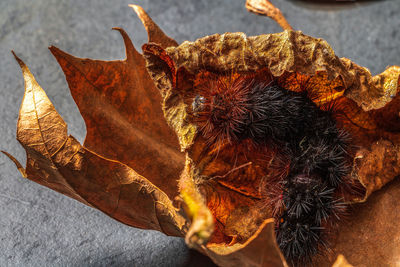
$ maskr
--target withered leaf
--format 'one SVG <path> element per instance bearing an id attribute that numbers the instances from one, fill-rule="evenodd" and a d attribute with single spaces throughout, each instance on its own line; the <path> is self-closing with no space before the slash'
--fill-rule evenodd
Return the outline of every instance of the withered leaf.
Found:
<path id="1" fill-rule="evenodd" d="M 65 74 L 73 97 L 85 121 L 87 132 L 84 146 L 89 149 L 107 158 L 117 160 L 129 166 L 141 175 L 145 177 L 172 198 L 178 194 L 176 180 L 184 166 L 184 157 L 180 152 L 176 137 L 166 123 L 160 106 L 161 100 L 160 96 L 145 68 L 145 62 L 141 54 L 137 52 L 128 36 L 122 29 L 116 28 L 123 37 L 126 49 L 126 60 L 106 61 L 77 58 L 68 54 L 53 46 L 50 50 L 56 58 Z"/>
<path id="2" fill-rule="evenodd" d="M 143 9 L 141 6 L 135 5 L 131 4 L 133 5 L 129 5 L 136 13 L 142 22 L 145 27 L 148 34 L 148 40 L 149 42 L 158 43 L 162 48 L 173 47 L 178 46 L 178 43 L 173 39 L 166 35 L 152 19 L 148 15 Z"/>
<path id="3" fill-rule="evenodd" d="M 255 150 L 241 158 L 240 152 L 248 150 L 249 145 L 232 152 L 227 145 L 219 148 L 218 159 L 208 147 L 195 122 L 191 121 L 189 114 L 190 102 L 196 93 L 192 92 L 197 84 L 211 75 L 222 75 L 233 72 L 244 73 L 271 73 L 280 85 L 288 90 L 305 91 L 312 95 L 316 104 L 322 106 L 333 101 L 337 103 L 337 112 L 345 116 L 337 118 L 339 124 L 353 135 L 353 144 L 359 148 L 355 156 L 351 181 L 363 185 L 363 195 L 352 197 L 352 201 L 365 201 L 369 195 L 400 174 L 398 166 L 398 156 L 399 134 L 381 126 L 393 115 L 393 108 L 388 108 L 391 99 L 396 102 L 399 82 L 399 67 L 393 67 L 378 76 L 372 77 L 368 70 L 336 56 L 328 44 L 323 40 L 304 35 L 300 32 L 286 31 L 281 33 L 247 37 L 241 33 L 217 34 L 165 49 L 155 44 L 145 44 L 143 48 L 148 64 L 147 66 L 164 99 L 164 111 L 167 120 L 174 128 L 180 140 L 181 148 L 185 150 L 192 166 L 192 178 L 197 186 L 196 200 L 200 194 L 214 217 L 215 228 L 207 247 L 226 249 L 235 244 L 251 239 L 264 220 L 271 216 L 266 210 L 259 192 L 261 179 L 268 171 L 256 162 L 262 156 Z M 252 165 L 238 175 L 224 175 L 234 168 L 233 162 L 238 165 L 244 164 L 250 160 Z M 236 226 L 239 219 L 247 221 L 250 227 Z M 241 210 L 245 211 L 234 219 L 228 219 Z M 369 104 L 369 108 L 363 105 L 363 101 Z M 389 100 L 387 96 L 389 91 L 392 96 Z M 379 112 L 384 114 L 377 118 Z M 214 177 L 225 177 L 220 180 Z M 206 229 L 196 229 L 202 232 Z"/>
<path id="4" fill-rule="evenodd" d="M 263 222 L 255 234 L 244 243 L 242 244 L 236 243 L 235 245 L 229 246 L 209 245 L 205 251 L 203 248 L 203 253 L 210 256 L 218 265 L 223 266 L 261 266 L 270 267 L 268 266 L 284 267 L 288 266 L 285 261 L 277 246 L 275 239 L 275 224 L 273 219 L 268 219 Z"/>
<path id="5" fill-rule="evenodd" d="M 379 127 L 384 124 L 395 124 L 391 118 L 398 115 L 395 104 L 398 100 L 397 94 L 400 78 L 400 67 L 394 66 L 376 76 L 372 77 L 368 70 L 344 59 L 339 59 L 325 40 L 309 37 L 300 32 L 286 31 L 281 33 L 248 37 L 240 33 L 229 33 L 222 35 L 218 34 L 202 38 L 194 42 L 187 42 L 175 48 L 171 47 L 165 50 L 167 54 L 175 64 L 174 70 L 168 70 L 169 64 L 164 63 L 165 70 L 153 69 L 154 65 L 162 66 L 161 57 L 155 57 L 154 46 L 144 46 L 148 51 L 149 70 L 154 73 L 154 77 L 163 76 L 185 69 L 188 73 L 181 79 L 171 76 L 171 80 L 193 80 L 196 73 L 203 69 L 219 73 L 225 73 L 234 70 L 238 72 L 253 72 L 267 68 L 283 87 L 289 90 L 298 91 L 304 90 L 312 94 L 318 104 L 335 100 L 345 115 L 340 121 L 345 129 L 358 138 L 354 138 L 354 142 L 361 147 L 368 148 L 375 142 L 382 138 L 387 139 L 395 144 L 399 142 L 399 133 L 387 127 Z M 190 147 L 194 139 L 193 130 L 187 132 L 186 128 L 196 128 L 193 124 L 187 122 L 184 115 L 177 116 L 175 111 L 182 108 L 177 100 L 170 105 L 164 107 L 167 120 L 179 126 L 175 129 L 180 137 L 185 136 L 185 140 L 189 140 L 182 148 Z M 178 99 L 180 87 L 174 89 L 172 82 L 156 78 L 155 82 L 165 91 L 171 91 L 164 97 Z M 390 171 L 391 179 L 400 173 Z M 367 194 L 382 187 L 378 186 L 371 190 Z M 177 121 L 183 122 L 178 125 Z"/>
<path id="6" fill-rule="evenodd" d="M 332 241 L 333 246 L 332 248 L 334 253 L 315 262 L 316 266 L 331 266 L 334 261 L 337 254 L 343 254 L 348 261 L 355 266 L 397 266 L 400 261 L 400 212 L 399 208 L 400 194 L 400 180 L 396 179 L 380 190 L 371 195 L 365 203 L 355 204 L 352 208 L 352 210 L 348 217 L 340 226 Z"/>
<path id="7" fill-rule="evenodd" d="M 158 230 L 170 235 L 185 236 L 187 243 L 212 258 L 214 262 L 222 266 L 287 266 L 275 240 L 274 223 L 269 210 L 263 200 L 263 178 L 271 166 L 263 163 L 272 160 L 274 151 L 249 151 L 246 143 L 237 148 L 221 146 L 218 159 L 213 155 L 188 113 L 193 88 L 213 75 L 221 75 L 234 72 L 258 75 L 269 74 L 285 89 L 295 91 L 306 91 L 319 107 L 337 102 L 338 123 L 353 136 L 352 142 L 358 149 L 355 155 L 351 180 L 362 185 L 362 194 L 348 199 L 354 202 L 368 201 L 357 206 L 357 212 L 351 215 L 351 223 L 342 222 L 337 237 L 332 244 L 333 252 L 329 258 L 320 259 L 321 266 L 330 266 L 340 252 L 353 264 L 370 264 L 376 266 L 383 262 L 389 265 L 399 261 L 398 243 L 394 242 L 377 257 L 373 253 L 374 246 L 386 247 L 390 237 L 397 238 L 396 223 L 390 229 L 388 222 L 399 221 L 398 212 L 390 212 L 397 202 L 398 180 L 367 200 L 372 192 L 379 189 L 400 174 L 399 159 L 400 126 L 398 96 L 400 68 L 394 65 L 379 75 L 372 77 L 368 70 L 344 58 L 338 58 L 326 41 L 289 30 L 279 33 L 248 37 L 241 33 L 216 34 L 177 46 L 176 42 L 162 32 L 140 6 L 131 5 L 148 30 L 149 42 L 143 46 L 146 62 L 135 49 L 126 33 L 118 28 L 125 42 L 127 58 L 122 61 L 104 61 L 76 58 L 54 47 L 50 48 L 62 67 L 73 95 L 87 126 L 87 135 L 83 147 L 67 133 L 67 127 L 24 64 L 19 59 L 26 82 L 26 90 L 18 125 L 18 139 L 27 151 L 27 170 L 11 157 L 24 176 L 101 210 L 121 222 L 137 227 Z M 266 13 L 266 1 L 248 1 L 248 7 Z M 184 211 L 177 212 L 171 201 L 179 192 Z"/>
<path id="8" fill-rule="evenodd" d="M 194 169 L 192 160 L 188 160 L 184 171 L 179 182 L 181 195 L 187 206 L 187 213 L 192 219 L 192 223 L 190 228 L 186 235 L 186 243 L 207 255 L 216 263 L 220 266 L 263 266 L 267 267 L 284 266 L 288 266 L 275 241 L 274 220 L 270 218 L 260 223 L 253 234 L 243 244 L 232 242 L 232 246 L 222 243 L 214 243 L 224 239 L 221 229 L 217 228 L 223 226 L 211 216 L 216 214 L 211 203 L 215 204 L 214 209 L 220 204 L 220 212 L 225 215 L 228 213 L 224 210 L 227 206 L 225 200 L 219 197 L 223 194 L 218 191 L 214 191 L 216 194 L 212 200 L 207 201 L 207 207 L 204 198 L 204 192 L 200 193 L 196 185 L 194 178 Z M 239 215 L 236 219 L 242 221 L 249 215 L 244 213 Z M 209 239 L 211 234 L 213 235 L 208 243 L 204 245 Z M 231 200 L 239 195 L 230 196 Z M 215 213 L 211 215 L 210 211 Z"/>
<path id="9" fill-rule="evenodd" d="M 174 236 L 182 236 L 185 221 L 176 211 L 167 195 L 145 178 L 126 165 L 116 161 L 105 158 L 80 145 L 75 138 L 67 135 L 67 126 L 52 104 L 27 67 L 17 56 L 16 58 L 23 72 L 26 89 L 20 111 L 17 129 L 17 138 L 26 150 L 27 156 L 26 170 L 22 169 L 27 178 L 71 197 L 87 205 L 97 208 L 112 217 L 128 225 L 141 228 L 158 230 Z M 16 160 L 12 158 L 20 169 L 21 165 Z"/>
<path id="10" fill-rule="evenodd" d="M 293 30 L 293 29 L 287 21 L 279 9 L 274 6 L 269 0 L 246 0 L 246 5 L 245 5 L 248 11 L 252 12 L 259 15 L 263 15 L 267 16 L 271 18 L 275 21 L 285 30 Z"/>

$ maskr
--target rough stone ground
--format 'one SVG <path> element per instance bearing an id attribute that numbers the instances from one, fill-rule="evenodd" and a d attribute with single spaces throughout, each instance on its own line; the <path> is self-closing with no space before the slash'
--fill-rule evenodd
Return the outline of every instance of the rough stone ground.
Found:
<path id="1" fill-rule="evenodd" d="M 122 27 L 129 33 L 138 49 L 146 40 L 146 33 L 139 20 L 127 4 L 134 2 L 142 5 L 162 28 L 179 42 L 195 39 L 209 34 L 240 31 L 253 35 L 281 31 L 272 20 L 248 13 L 244 8 L 244 0 L 199 0 L 173 1 L 91 0 L 0 0 L 0 149 L 8 151 L 24 163 L 24 151 L 15 139 L 16 124 L 19 106 L 23 95 L 23 80 L 19 69 L 10 52 L 11 48 L 26 62 L 68 125 L 70 134 L 83 141 L 86 129 L 72 98 L 61 70 L 47 48 L 51 43 L 76 56 L 107 60 L 124 58 L 124 47 L 119 33 L 111 30 L 114 26 Z M 158 232 L 135 229 L 124 225 L 89 207 L 27 180 L 22 179 L 15 167 L 4 155 L 0 155 L 0 266 L 200 266 L 212 265 L 199 255 L 188 250 L 182 239 L 170 237 Z M 281 8 L 293 27 L 313 36 L 326 39 L 340 57 L 347 57 L 370 69 L 373 74 L 383 71 L 387 65 L 400 65 L 400 4 L 399 0 L 387 1 L 358 1 L 354 3 L 333 5 L 307 1 L 274 0 L 275 5 Z"/>

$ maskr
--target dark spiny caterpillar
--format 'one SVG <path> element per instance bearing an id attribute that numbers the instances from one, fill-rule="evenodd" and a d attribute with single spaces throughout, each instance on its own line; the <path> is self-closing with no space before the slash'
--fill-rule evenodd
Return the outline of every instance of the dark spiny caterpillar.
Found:
<path id="1" fill-rule="evenodd" d="M 289 156 L 290 164 L 288 174 L 275 180 L 268 181 L 268 194 L 266 198 L 277 222 L 276 235 L 278 243 L 286 259 L 294 266 L 302 266 L 311 262 L 312 257 L 320 253 L 323 248 L 327 248 L 327 229 L 335 225 L 345 207 L 338 190 L 346 185 L 345 177 L 349 174 L 348 151 L 349 136 L 344 130 L 339 129 L 333 117 L 334 105 L 326 110 L 320 109 L 309 97 L 306 92 L 293 92 L 280 87 L 272 78 L 240 75 L 230 75 L 229 78 L 215 78 L 193 98 L 192 107 L 195 120 L 200 126 L 201 132 L 208 145 L 219 146 L 224 143 L 234 144 L 249 139 L 256 145 L 272 144 Z"/>

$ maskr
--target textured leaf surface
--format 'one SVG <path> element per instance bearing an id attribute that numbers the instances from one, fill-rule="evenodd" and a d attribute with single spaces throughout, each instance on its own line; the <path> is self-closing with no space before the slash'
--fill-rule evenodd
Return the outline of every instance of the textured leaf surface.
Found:
<path id="1" fill-rule="evenodd" d="M 323 107 L 334 102 L 337 123 L 351 133 L 353 145 L 357 148 L 354 158 L 353 170 L 350 179 L 355 184 L 361 184 L 360 193 L 349 198 L 353 202 L 365 201 L 372 192 L 379 189 L 400 174 L 398 166 L 398 157 L 399 133 L 383 125 L 390 124 L 389 119 L 398 116 L 395 104 L 389 105 L 396 100 L 399 82 L 399 68 L 395 66 L 372 78 L 368 70 L 345 59 L 338 58 L 325 40 L 309 37 L 300 32 L 286 31 L 281 33 L 247 37 L 241 33 L 218 34 L 202 38 L 194 42 L 185 42 L 177 47 L 170 47 L 165 50 L 155 44 L 145 44 L 143 48 L 148 64 L 147 66 L 164 99 L 163 106 L 167 121 L 176 130 L 182 149 L 186 150 L 192 165 L 192 178 L 197 186 L 197 191 L 193 194 L 203 196 L 203 201 L 214 216 L 214 230 L 207 247 L 221 251 L 254 238 L 263 221 L 271 216 L 263 204 L 262 195 L 260 191 L 261 180 L 270 170 L 257 160 L 267 160 L 265 154 L 273 154 L 274 150 L 260 153 L 255 149 L 246 154 L 249 149 L 246 144 L 234 151 L 227 146 L 220 147 L 217 158 L 208 147 L 195 122 L 191 121 L 188 110 L 194 95 L 193 88 L 211 75 L 223 75 L 234 72 L 245 73 L 271 74 L 282 87 L 297 92 L 306 91 L 317 105 Z M 224 175 L 236 167 L 247 162 L 253 163 L 237 175 Z M 230 259 L 236 258 L 231 254 L 226 254 L 226 263 L 219 263 L 227 266 Z M 350 217 L 356 224 L 359 217 Z M 211 252 L 210 256 L 218 263 L 217 258 Z M 333 261 L 326 262 L 327 266 L 333 264 Z M 249 264 L 246 259 L 240 264 Z"/>
<path id="2" fill-rule="evenodd" d="M 123 60 L 105 61 L 77 58 L 54 47 L 49 48 L 62 67 L 73 95 L 87 126 L 87 135 L 83 146 L 67 133 L 67 126 L 24 64 L 18 59 L 27 85 L 18 123 L 17 137 L 28 153 L 26 170 L 9 154 L 23 176 L 101 210 L 121 222 L 136 227 L 159 230 L 169 235 L 185 236 L 187 243 L 210 257 L 220 266 L 287 266 L 275 241 L 274 225 L 270 211 L 264 203 L 262 186 L 271 164 L 279 170 L 285 170 L 285 162 L 274 162 L 274 150 L 257 150 L 245 143 L 237 147 L 221 146 L 216 157 L 204 138 L 198 134 L 199 129 L 188 114 L 192 99 L 194 86 L 205 82 L 208 77 L 235 72 L 256 75 L 271 74 L 279 85 L 288 90 L 307 93 L 321 109 L 335 102 L 338 124 L 352 135 L 352 143 L 357 148 L 353 161 L 353 169 L 350 179 L 362 186 L 362 195 L 353 196 L 349 201 L 366 203 L 354 204 L 354 212 L 340 224 L 338 233 L 332 243 L 333 250 L 329 257 L 318 259 L 321 266 L 331 266 L 338 255 L 342 254 L 353 264 L 377 266 L 381 263 L 392 265 L 399 262 L 397 226 L 395 222 L 399 221 L 397 209 L 398 181 L 394 181 L 375 195 L 369 196 L 400 174 L 399 159 L 400 126 L 398 97 L 400 67 L 394 66 L 374 77 L 368 70 L 344 58 L 338 58 L 326 41 L 289 30 L 279 33 L 248 37 L 241 33 L 218 34 L 202 38 L 194 42 L 184 42 L 180 46 L 163 32 L 139 6 L 132 5 L 148 31 L 149 43 L 143 46 L 146 61 L 135 49 L 126 33 L 118 28 L 125 42 L 127 59 Z M 172 199 L 182 199 L 179 213 L 172 203 Z M 263 1 L 250 1 L 255 9 Z M 348 264 L 339 257 L 337 264 Z M 374 255 L 379 245 L 379 256 Z"/>
<path id="3" fill-rule="evenodd" d="M 365 203 L 356 204 L 352 207 L 352 211 L 346 221 L 340 225 L 338 231 L 335 235 L 335 239 L 333 243 L 333 252 L 329 257 L 325 257 L 316 262 L 316 266 L 330 266 L 334 261 L 337 254 L 343 254 L 350 263 L 355 266 L 397 266 L 400 261 L 400 234 L 399 230 L 400 224 L 399 197 L 400 199 L 400 180 L 396 179 L 380 190 L 371 195 Z"/>
<path id="4" fill-rule="evenodd" d="M 127 56 L 126 60 L 106 61 L 77 58 L 66 53 L 55 47 L 50 47 L 51 51 L 59 63 L 65 74 L 73 97 L 85 121 L 87 132 L 84 146 L 89 149 L 105 157 L 119 161 L 129 166 L 156 185 L 172 198 L 177 195 L 177 185 L 175 181 L 184 167 L 184 156 L 180 153 L 176 137 L 165 122 L 160 106 L 161 100 L 160 96 L 145 68 L 145 62 L 141 54 L 137 52 L 127 34 L 122 29 L 118 29 L 121 33 L 125 43 Z"/>
<path id="5" fill-rule="evenodd" d="M 128 225 L 141 228 L 152 229 L 164 232 L 170 235 L 181 236 L 184 220 L 176 211 L 167 195 L 142 176 L 126 165 L 100 156 L 80 145 L 75 138 L 67 135 L 67 126 L 24 63 L 17 56 L 16 58 L 22 69 L 26 88 L 24 98 L 21 106 L 17 129 L 17 137 L 27 152 L 27 159 L 26 170 L 20 170 L 29 179 L 46 186 L 102 211 L 114 218 Z M 21 168 L 20 164 L 14 159 L 17 167 Z"/>

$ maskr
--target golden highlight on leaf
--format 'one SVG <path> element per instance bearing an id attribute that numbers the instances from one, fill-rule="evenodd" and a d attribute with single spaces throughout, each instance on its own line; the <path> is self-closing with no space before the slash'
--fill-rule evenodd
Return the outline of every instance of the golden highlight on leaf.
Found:
<path id="1" fill-rule="evenodd" d="M 261 225 L 255 234 L 244 243 L 242 244 L 237 243 L 231 246 L 222 246 L 214 244 L 207 245 L 207 250 L 203 249 L 204 253 L 209 256 L 220 266 L 248 266 L 277 267 L 286 267 L 288 266 L 276 243 L 275 238 L 274 223 L 273 219 L 266 219 Z"/>
<path id="2" fill-rule="evenodd" d="M 167 36 L 159 27 L 148 15 L 143 9 L 143 8 L 137 5 L 131 4 L 132 5 L 128 5 L 133 9 L 140 19 L 145 27 L 148 34 L 148 42 L 156 43 L 160 45 L 160 46 L 164 48 L 171 47 L 169 46 L 174 47 L 178 46 L 178 43 L 173 39 Z"/>
<path id="3" fill-rule="evenodd" d="M 195 184 L 192 178 L 193 176 L 193 169 L 191 165 L 190 159 L 186 159 L 190 162 L 187 162 L 184 170 L 179 181 L 180 193 L 187 208 L 187 213 L 190 217 L 192 221 L 191 225 L 186 235 L 185 240 L 188 245 L 193 247 L 197 245 L 201 246 L 206 243 L 209 239 L 211 235 L 214 230 L 214 223 L 213 218 L 211 212 L 207 208 L 200 193 L 198 192 Z"/>
<path id="4" fill-rule="evenodd" d="M 337 258 L 335 262 L 332 266 L 333 267 L 353 267 L 352 265 L 348 263 L 344 256 L 341 253 Z"/>
<path id="5" fill-rule="evenodd" d="M 17 127 L 17 139 L 24 147 L 28 151 L 32 153 L 39 154 L 45 158 L 50 159 L 68 139 L 66 124 L 61 117 L 56 111 L 53 105 L 48 101 L 43 101 L 48 99 L 46 94 L 36 81 L 34 77 L 22 60 L 20 59 L 14 54 L 15 58 L 21 67 L 25 83 L 25 94 L 20 109 Z"/>
<path id="6" fill-rule="evenodd" d="M 257 154 L 256 148 L 247 154 L 241 151 L 248 151 L 251 146 L 245 144 L 234 151 L 224 144 L 218 148 L 218 157 L 209 149 L 203 136 L 198 133 L 199 129 L 188 115 L 196 86 L 214 75 L 223 77 L 231 72 L 265 76 L 271 74 L 280 86 L 289 90 L 300 92 L 305 91 L 321 109 L 335 101 L 335 114 L 338 125 L 351 133 L 353 145 L 359 147 L 355 155 L 353 169 L 350 179 L 355 187 L 359 184 L 359 194 L 348 198 L 351 202 L 365 201 L 370 194 L 384 185 L 400 174 L 397 161 L 397 155 L 400 133 L 389 132 L 387 128 L 380 127 L 376 114 L 379 109 L 367 110 L 354 96 L 366 96 L 377 103 L 388 100 L 377 92 L 397 92 L 398 86 L 397 67 L 393 67 L 385 74 L 374 77 L 365 69 L 338 58 L 325 40 L 309 37 L 300 32 L 286 31 L 281 33 L 247 37 L 241 33 L 216 34 L 199 39 L 194 42 L 185 42 L 179 46 L 165 49 L 154 44 L 147 44 L 143 46 L 149 72 L 164 98 L 163 108 L 168 122 L 174 129 L 181 140 L 191 140 L 187 142 L 181 142 L 181 149 L 186 152 L 192 163 L 192 180 L 203 198 L 197 202 L 205 202 L 214 217 L 215 229 L 207 246 L 224 250 L 245 242 L 253 237 L 261 226 L 261 222 L 271 216 L 259 193 L 262 182 L 259 177 L 265 177 L 271 170 L 262 168 L 268 165 L 256 162 L 267 154 L 270 161 L 274 159 L 274 151 Z M 209 254 L 214 261 L 226 267 L 233 262 L 234 255 L 226 256 L 224 263 L 219 263 L 218 257 Z M 247 166 L 237 175 L 225 176 L 236 166 Z M 190 133 L 191 139 L 186 138 L 188 128 L 195 129 Z M 284 170 L 285 166 L 281 165 L 278 169 Z M 221 181 L 215 177 L 224 177 Z M 241 264 L 250 262 L 245 260 Z"/>
<path id="7" fill-rule="evenodd" d="M 169 235 L 182 236 L 185 223 L 184 219 L 176 211 L 167 195 L 145 178 L 137 173 L 129 167 L 119 162 L 102 157 L 81 146 L 72 136 L 67 136 L 67 126 L 31 73 L 24 63 L 17 56 L 16 58 L 22 69 L 26 87 L 23 101 L 21 105 L 17 130 L 18 139 L 25 149 L 27 154 L 26 174 L 27 178 L 71 197 L 87 205 L 97 208 L 112 217 L 128 225 L 141 228 L 152 229 L 164 232 Z M 13 160 L 17 165 L 17 161 Z"/>
<path id="8" fill-rule="evenodd" d="M 271 18 L 275 21 L 281 26 L 283 30 L 294 30 L 283 15 L 281 11 L 277 8 L 268 0 L 246 0 L 246 9 L 251 12 L 255 13 L 255 14 L 267 16 Z"/>
<path id="9" fill-rule="evenodd" d="M 350 87 L 354 82 L 354 76 L 348 72 L 342 62 L 335 54 L 333 50 L 325 40 L 308 36 L 299 31 L 288 31 L 288 30 L 280 33 L 268 34 L 247 37 L 244 33 L 234 33 L 216 34 L 198 39 L 194 42 L 184 42 L 180 46 L 175 48 L 171 47 L 166 49 L 167 52 L 176 64 L 176 69 L 183 67 L 190 73 L 194 73 L 196 69 L 201 67 L 210 71 L 226 73 L 234 72 L 246 72 L 257 71 L 263 68 L 267 68 L 274 77 L 279 77 L 285 74 L 300 74 L 308 76 L 313 76 L 319 72 L 327 76 L 324 80 L 329 87 L 332 82 L 336 87 L 331 88 L 337 91 L 341 91 L 345 88 Z M 295 90 L 295 88 L 289 87 L 288 90 Z"/>
<path id="10" fill-rule="evenodd" d="M 400 79 L 400 66 L 392 66 L 388 68 L 382 73 L 372 77 L 368 69 L 358 65 L 345 58 L 341 58 L 342 63 L 350 74 L 355 77 L 353 85 L 346 88 L 346 96 L 354 101 L 365 111 L 369 111 L 378 110 L 387 106 L 387 104 L 393 100 L 397 96 Z"/>
<path id="11" fill-rule="evenodd" d="M 286 31 L 279 33 L 248 37 L 242 33 L 216 34 L 178 45 L 174 40 L 164 34 L 140 6 L 131 5 L 148 31 L 149 43 L 143 46 L 143 56 L 136 50 L 124 30 L 115 28 L 122 35 L 126 50 L 126 59 L 110 61 L 77 58 L 55 47 L 49 47 L 65 74 L 72 95 L 85 121 L 87 133 L 83 146 L 67 133 L 67 126 L 25 64 L 17 56 L 25 81 L 25 92 L 20 111 L 17 128 L 17 138 L 27 152 L 26 170 L 12 155 L 4 152 L 16 165 L 23 176 L 98 209 L 119 221 L 131 226 L 161 231 L 169 235 L 185 237 L 187 244 L 207 255 L 219 266 L 288 266 L 275 240 L 275 221 L 271 218 L 272 212 L 265 202 L 266 181 L 274 175 L 284 175 L 288 168 L 288 159 L 277 149 L 266 147 L 261 150 L 246 141 L 234 147 L 224 141 L 217 147 L 210 146 L 190 111 L 196 91 L 218 77 L 221 82 L 229 83 L 229 75 L 256 77 L 268 77 L 287 90 L 306 93 L 319 108 L 325 109 L 334 103 L 333 115 L 339 127 L 344 129 L 352 136 L 351 145 L 355 147 L 352 170 L 349 182 L 360 191 L 358 195 L 345 196 L 348 203 L 365 202 L 356 204 L 349 220 L 340 221 L 339 230 L 332 242 L 332 254 L 314 259 L 317 266 L 350 266 L 342 256 L 336 257 L 342 253 L 352 264 L 369 266 L 392 265 L 400 261 L 398 196 L 399 180 L 390 182 L 400 174 L 400 106 L 398 93 L 400 82 L 400 67 L 394 66 L 373 77 L 368 70 L 344 58 L 338 58 L 325 40 L 308 36 L 299 31 L 293 31 L 279 10 L 266 0 L 248 0 L 246 6 L 250 11 L 273 17 Z M 170 199 L 178 199 L 183 209 L 177 211 Z M 382 188 L 376 195 L 371 193 Z"/>

